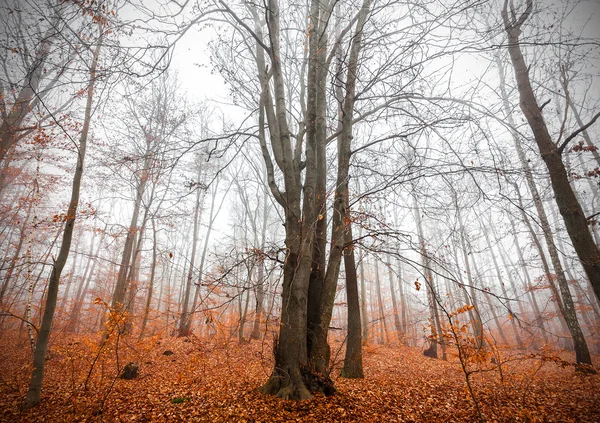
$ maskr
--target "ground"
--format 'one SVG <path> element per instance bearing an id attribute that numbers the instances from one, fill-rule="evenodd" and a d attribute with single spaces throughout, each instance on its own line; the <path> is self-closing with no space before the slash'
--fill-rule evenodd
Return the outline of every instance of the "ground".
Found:
<path id="1" fill-rule="evenodd" d="M 237 341 L 224 339 L 201 340 L 196 338 L 152 338 L 139 342 L 123 338 L 100 350 L 94 337 L 64 337 L 53 343 L 47 363 L 42 402 L 37 408 L 19 411 L 19 405 L 26 392 L 30 367 L 31 353 L 26 343 L 19 343 L 15 335 L 2 337 L 0 354 L 0 421 L 5 422 L 335 422 L 462 422 L 480 421 L 472 397 L 468 391 L 458 358 L 451 354 L 447 362 L 424 357 L 420 349 L 400 346 L 365 346 L 364 366 L 366 379 L 350 380 L 339 377 L 343 353 L 335 346 L 333 354 L 337 362 L 332 374 L 339 392 L 331 397 L 317 396 L 311 401 L 286 401 L 262 395 L 255 390 L 268 379 L 271 369 L 271 346 L 269 340 L 240 345 Z M 486 371 L 472 374 L 472 388 L 484 419 L 491 422 L 600 422 L 600 376 L 577 372 L 564 362 L 542 359 L 513 351 L 504 351 L 501 356 L 511 360 L 501 366 L 502 373 L 494 364 L 485 364 Z M 129 362 L 140 363 L 139 376 L 132 380 L 118 378 L 119 371 Z M 561 357 L 568 361 L 571 357 L 565 353 Z"/>

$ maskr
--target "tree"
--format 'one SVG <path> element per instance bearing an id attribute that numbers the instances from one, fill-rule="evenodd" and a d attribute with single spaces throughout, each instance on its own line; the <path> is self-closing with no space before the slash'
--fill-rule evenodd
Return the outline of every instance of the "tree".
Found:
<path id="1" fill-rule="evenodd" d="M 516 10 L 512 6 L 510 18 L 508 12 L 508 0 L 505 0 L 502 12 L 502 17 L 508 38 L 507 48 L 510 56 L 520 97 L 520 107 L 532 131 L 542 159 L 546 164 L 557 204 L 574 247 L 593 287 L 596 297 L 600 299 L 600 250 L 594 241 L 588 227 L 587 219 L 571 186 L 562 158 L 563 151 L 575 137 L 590 126 L 600 117 L 600 113 L 596 114 L 588 124 L 582 126 L 560 142 L 554 142 L 548 130 L 542 110 L 538 103 L 530 81 L 529 71 L 521 49 L 520 36 L 523 24 L 528 20 L 533 9 L 533 0 L 526 0 L 524 11 L 517 17 Z"/>
<path id="2" fill-rule="evenodd" d="M 571 134 L 560 144 L 555 143 L 552 139 L 546 125 L 542 110 L 538 104 L 528 75 L 529 71 L 524 59 L 519 38 L 523 24 L 528 20 L 533 8 L 533 0 L 527 0 L 524 11 L 517 17 L 515 9 L 511 6 L 511 18 L 508 14 L 508 0 L 505 0 L 502 12 L 502 17 L 508 38 L 507 48 L 511 58 L 520 98 L 520 107 L 532 131 L 539 149 L 540 155 L 546 164 L 557 204 L 574 247 L 593 287 L 596 296 L 600 299 L 600 250 L 595 243 L 589 230 L 586 217 L 569 182 L 566 170 L 561 156 L 565 148 L 574 137 L 600 117 L 600 113 L 596 115 L 590 123 Z M 577 363 L 591 365 L 591 357 L 579 326 L 576 320 L 576 313 L 569 289 L 566 284 L 559 284 L 566 312 L 565 316 L 575 342 L 581 347 L 576 350 Z"/>
<path id="3" fill-rule="evenodd" d="M 48 285 L 48 292 L 41 325 L 38 335 L 33 361 L 33 370 L 28 392 L 23 404 L 23 408 L 29 408 L 38 404 L 40 400 L 46 354 L 58 296 L 60 277 L 69 255 L 79 201 L 81 184 L 84 168 L 84 162 L 87 146 L 88 136 L 92 114 L 92 104 L 94 96 L 94 87 L 96 83 L 96 74 L 105 29 L 104 25 L 103 10 L 100 8 L 95 10 L 91 9 L 94 13 L 96 23 L 98 27 L 98 36 L 91 60 L 89 71 L 89 80 L 87 88 L 87 98 L 83 126 L 79 140 L 77 162 L 73 179 L 71 197 L 66 216 L 66 221 L 59 253 L 53 265 L 52 271 Z"/>

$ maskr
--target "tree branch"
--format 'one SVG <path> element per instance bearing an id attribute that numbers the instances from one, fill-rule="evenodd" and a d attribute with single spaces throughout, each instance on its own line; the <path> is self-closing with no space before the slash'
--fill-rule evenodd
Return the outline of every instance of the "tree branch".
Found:
<path id="1" fill-rule="evenodd" d="M 563 154 L 562 153 L 568 143 L 574 138 L 582 132 L 584 131 L 596 122 L 597 119 L 600 118 L 600 112 L 598 112 L 591 120 L 591 121 L 574 132 L 565 139 L 558 149 L 559 154 Z"/>

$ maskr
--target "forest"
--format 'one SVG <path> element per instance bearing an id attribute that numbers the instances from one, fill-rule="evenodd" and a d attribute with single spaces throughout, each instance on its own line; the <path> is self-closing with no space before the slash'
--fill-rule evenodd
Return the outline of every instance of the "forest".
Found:
<path id="1" fill-rule="evenodd" d="M 600 155 L 595 143 L 600 131 L 600 8 L 595 0 L 199 0 L 2 0 L 0 8 L 0 422 L 596 422 L 600 420 Z"/>

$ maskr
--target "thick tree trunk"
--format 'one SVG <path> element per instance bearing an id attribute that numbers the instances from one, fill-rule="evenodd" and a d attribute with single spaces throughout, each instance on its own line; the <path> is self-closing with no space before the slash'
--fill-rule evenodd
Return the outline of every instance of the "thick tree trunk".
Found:
<path id="1" fill-rule="evenodd" d="M 351 223 L 347 209 L 348 201 L 348 188 L 354 108 L 359 55 L 361 50 L 363 29 L 370 10 L 370 0 L 365 0 L 358 15 L 355 32 L 350 49 L 345 86 L 345 95 L 343 101 L 339 106 L 339 114 L 338 129 L 340 133 L 337 140 L 338 157 L 336 186 L 334 198 L 331 242 L 327 267 L 325 274 L 319 307 L 317 324 L 312 327 L 313 342 L 309 344 L 309 362 L 317 372 L 324 374 L 328 371 L 330 350 L 327 339 L 333 308 L 340 266 L 346 238 L 346 234 Z M 315 112 L 315 116 L 320 126 L 316 124 L 316 146 L 315 150 L 317 162 L 316 171 L 321 181 L 317 183 L 316 201 L 317 211 L 321 211 L 325 198 L 319 199 L 318 195 L 324 196 L 325 174 L 324 100 L 318 101 L 321 105 Z M 322 66 L 315 70 L 317 79 L 318 90 L 323 98 L 325 70 Z M 317 65 L 325 60 L 322 50 L 326 46 L 316 43 L 315 48 L 320 49 L 321 53 L 317 54 Z M 325 10 L 318 21 L 328 21 L 331 11 Z M 318 26 L 324 34 L 325 29 L 323 25 Z M 318 33 L 318 37 L 314 37 L 322 40 L 322 34 Z M 317 214 L 317 222 L 321 219 L 321 215 Z"/>
<path id="2" fill-rule="evenodd" d="M 507 12 L 508 0 L 505 0 L 502 15 L 508 37 L 508 48 L 520 97 L 520 107 L 533 133 L 541 156 L 547 167 L 555 196 L 555 199 L 576 252 L 590 280 L 596 296 L 600 299 L 600 249 L 596 245 L 588 228 L 587 220 L 570 184 L 561 156 L 562 148 L 555 145 L 549 133 L 541 110 L 537 103 L 529 78 L 528 69 L 521 51 L 519 36 L 521 32 L 521 27 L 530 15 L 533 5 L 533 0 L 528 0 L 525 12 L 517 19 L 510 20 Z M 565 318 L 573 337 L 576 347 L 576 358 L 578 363 L 591 365 L 591 357 L 577 321 L 574 306 L 568 286 L 559 279 L 559 285 L 567 314 Z"/>
<path id="3" fill-rule="evenodd" d="M 301 212 L 300 158 L 292 153 L 290 134 L 288 126 L 283 75 L 280 59 L 280 47 L 279 8 L 276 0 L 268 0 L 268 18 L 271 66 L 274 92 L 274 105 L 270 102 L 269 84 L 264 80 L 265 74 L 264 57 L 261 64 L 261 54 L 257 54 L 259 75 L 263 89 L 261 103 L 265 109 L 271 136 L 271 143 L 275 160 L 282 171 L 285 193 L 280 192 L 274 181 L 272 163 L 268 149 L 263 145 L 263 154 L 269 175 L 269 185 L 277 201 L 284 207 L 286 236 L 286 257 L 283 270 L 282 309 L 279 336 L 275 341 L 275 364 L 271 376 L 261 388 L 261 392 L 286 399 L 310 399 L 312 396 L 303 377 L 308 370 L 307 350 L 306 346 L 307 328 L 308 289 L 312 256 L 312 247 L 314 231 L 310 230 L 316 220 L 314 215 L 314 177 L 315 173 L 314 146 L 307 142 L 306 149 L 306 176 L 304 186 L 304 210 L 309 211 L 308 215 Z"/>

